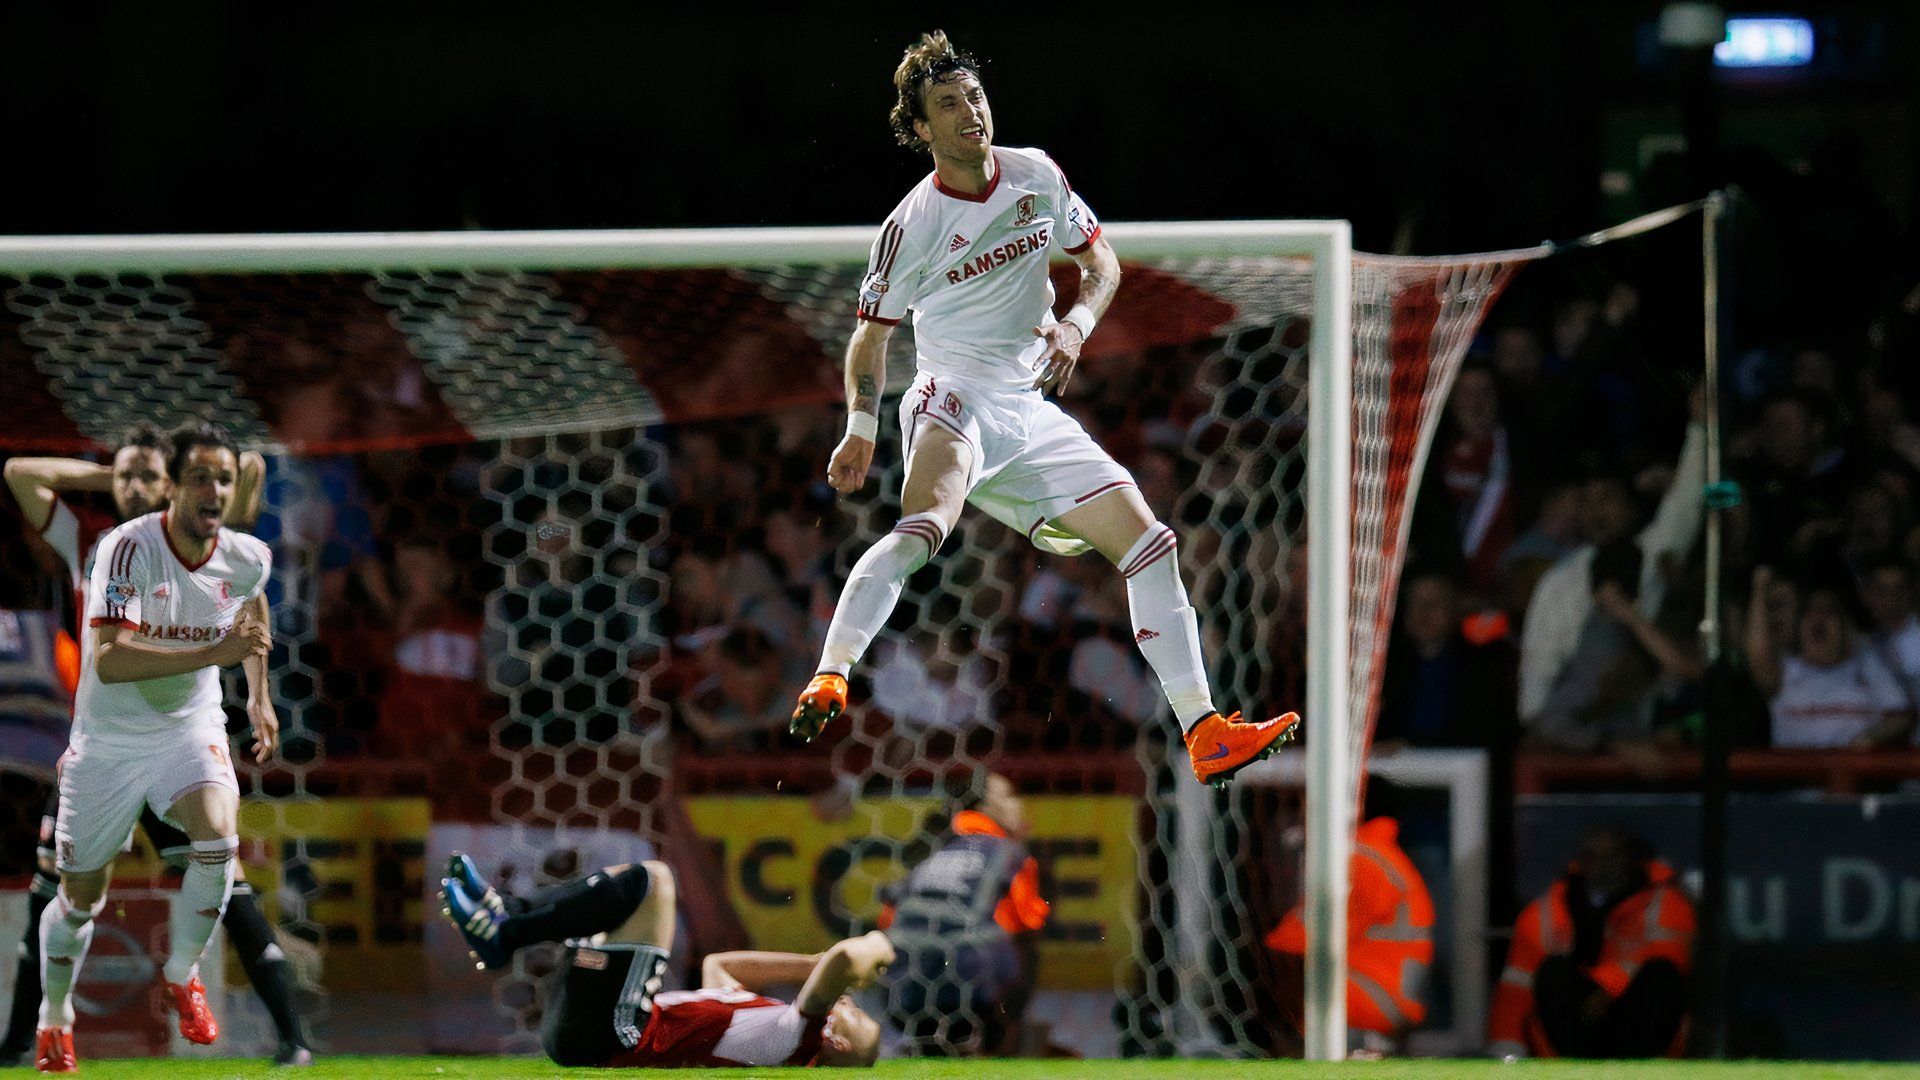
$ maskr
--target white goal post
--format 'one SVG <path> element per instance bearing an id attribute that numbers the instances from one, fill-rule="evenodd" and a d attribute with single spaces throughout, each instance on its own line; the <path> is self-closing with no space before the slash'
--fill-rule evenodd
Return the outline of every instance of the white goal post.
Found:
<path id="1" fill-rule="evenodd" d="M 1329 1061 L 1345 1056 L 1345 963 L 1347 874 L 1353 819 L 1349 650 L 1359 631 L 1349 628 L 1352 412 L 1353 262 L 1350 225 L 1345 221 L 1107 222 L 1104 233 L 1127 261 L 1297 258 L 1309 262 L 1312 285 L 1308 388 L 1310 400 L 1307 466 L 1308 589 L 1306 701 L 1308 821 L 1306 914 L 1307 928 L 1307 1057 Z M 0 237 L 0 275 L 287 273 L 398 270 L 544 270 L 865 263 L 874 232 L 867 227 L 214 235 Z M 1187 910 L 1206 902 L 1208 885 L 1204 877 L 1174 884 Z"/>

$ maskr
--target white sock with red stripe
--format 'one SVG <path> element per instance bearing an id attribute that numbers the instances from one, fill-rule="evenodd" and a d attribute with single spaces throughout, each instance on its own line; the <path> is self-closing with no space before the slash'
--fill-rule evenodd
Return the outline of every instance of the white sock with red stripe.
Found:
<path id="1" fill-rule="evenodd" d="M 819 671 L 846 675 L 864 654 L 872 640 L 891 615 L 907 577 L 924 565 L 944 542 L 947 527 L 936 513 L 922 513 L 903 517 L 889 534 L 872 545 L 855 565 L 840 596 L 826 636 Z"/>
<path id="2" fill-rule="evenodd" d="M 235 876 L 234 860 L 238 844 L 236 836 L 210 841 L 194 841 L 180 889 L 184 914 L 175 920 L 169 955 L 164 967 L 165 981 L 175 984 L 185 983 L 192 977 L 225 910 Z"/>
<path id="3" fill-rule="evenodd" d="M 1158 676 L 1167 697 L 1184 731 L 1215 711 L 1206 678 L 1195 617 L 1179 574 L 1176 533 L 1169 527 L 1156 522 L 1121 559 L 1117 565 L 1126 580 L 1131 620 L 1136 633 L 1136 644 Z"/>
<path id="4" fill-rule="evenodd" d="M 69 1029 L 75 1023 L 72 990 L 93 936 L 94 920 L 105 905 L 104 895 L 89 909 L 74 906 L 62 887 L 43 912 L 39 926 L 42 993 L 38 1023 L 39 1028 Z"/>

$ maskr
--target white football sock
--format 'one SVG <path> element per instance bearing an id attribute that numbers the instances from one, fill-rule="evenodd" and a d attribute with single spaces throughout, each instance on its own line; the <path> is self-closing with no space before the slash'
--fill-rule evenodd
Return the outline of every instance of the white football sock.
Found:
<path id="1" fill-rule="evenodd" d="M 104 895 L 90 908 L 75 908 L 62 887 L 43 912 L 39 928 L 41 953 L 40 962 L 43 997 L 41 1003 L 38 1024 L 40 1028 L 71 1028 L 74 1022 L 72 991 L 92 938 L 95 919 L 104 907 Z"/>
<path id="2" fill-rule="evenodd" d="M 930 512 L 903 517 L 889 534 L 872 545 L 855 565 L 839 599 L 827 633 L 818 671 L 846 675 L 863 654 L 892 613 L 906 579 L 926 563 L 945 540 L 946 526 L 938 515 Z"/>
<path id="3" fill-rule="evenodd" d="M 194 841 L 180 889 L 180 898 L 188 914 L 176 921 L 169 955 L 165 963 L 164 976 L 168 983 L 182 984 L 192 977 L 223 914 L 235 877 L 234 860 L 238 845 L 237 837 L 230 836 L 213 841 Z"/>
<path id="4" fill-rule="evenodd" d="M 1155 523 L 1122 558 L 1117 565 L 1126 580 L 1131 620 L 1136 633 L 1136 644 L 1158 676 L 1183 731 L 1215 711 L 1207 683 L 1198 634 L 1197 620 L 1179 575 L 1176 533 L 1164 524 Z"/>

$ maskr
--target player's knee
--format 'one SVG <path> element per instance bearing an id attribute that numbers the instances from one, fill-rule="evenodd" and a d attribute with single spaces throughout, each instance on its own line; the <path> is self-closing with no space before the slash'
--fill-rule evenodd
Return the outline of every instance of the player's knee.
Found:
<path id="1" fill-rule="evenodd" d="M 671 908 L 677 905 L 676 882 L 671 868 L 663 862 L 649 860 L 641 864 L 647 876 L 648 884 L 648 899 L 659 905 Z"/>
<path id="2" fill-rule="evenodd" d="M 64 917 L 75 926 L 83 925 L 97 915 L 104 905 L 105 880 L 104 875 L 97 871 L 89 874 L 63 874 L 59 888 L 59 898 L 64 901 L 65 910 Z"/>
<path id="3" fill-rule="evenodd" d="M 235 860 L 238 846 L 237 836 L 230 835 L 211 840 L 196 840 L 192 842 L 188 857 L 190 866 L 196 866 L 222 872 Z"/>

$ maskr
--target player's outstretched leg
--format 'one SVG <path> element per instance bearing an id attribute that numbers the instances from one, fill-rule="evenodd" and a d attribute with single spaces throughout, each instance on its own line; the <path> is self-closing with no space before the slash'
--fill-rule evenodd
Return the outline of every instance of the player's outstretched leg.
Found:
<path id="1" fill-rule="evenodd" d="M 507 967 L 513 953 L 530 944 L 591 936 L 621 926 L 652 898 L 653 905 L 672 904 L 672 874 L 663 862 L 611 867 L 572 883 L 539 891 L 522 904 L 490 903 L 487 895 L 493 892 L 468 866 L 442 880 L 443 913 L 454 923 L 482 969 Z"/>
<path id="2" fill-rule="evenodd" d="M 891 532 L 870 547 L 855 565 L 837 603 L 826 637 L 818 672 L 799 698 L 789 727 L 794 735 L 810 741 L 846 709 L 848 694 L 847 675 L 892 613 L 907 578 L 926 563 L 943 543 L 948 529 L 939 514 L 930 512 L 903 516 Z"/>
<path id="3" fill-rule="evenodd" d="M 901 504 L 904 514 L 889 534 L 875 542 L 856 563 L 842 591 L 826 636 L 817 673 L 799 698 L 790 723 L 792 734 L 811 741 L 847 708 L 847 677 L 892 613 L 907 578 L 932 558 L 949 534 L 965 502 L 976 460 L 975 448 L 965 438 L 937 425 L 923 422 L 912 440 Z"/>
<path id="4" fill-rule="evenodd" d="M 1223 717 L 1214 707 L 1207 682 L 1195 614 L 1179 574 L 1178 537 L 1171 528 L 1153 518 L 1135 488 L 1119 489 L 1061 516 L 1056 525 L 1083 538 L 1112 559 L 1126 580 L 1130 615 L 1138 647 L 1156 673 L 1181 726 L 1196 780 L 1221 786 L 1246 766 L 1277 751 L 1298 730 L 1299 715 L 1291 712 L 1265 721 L 1243 721 L 1238 712 Z"/>

